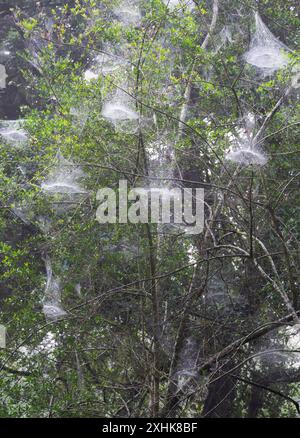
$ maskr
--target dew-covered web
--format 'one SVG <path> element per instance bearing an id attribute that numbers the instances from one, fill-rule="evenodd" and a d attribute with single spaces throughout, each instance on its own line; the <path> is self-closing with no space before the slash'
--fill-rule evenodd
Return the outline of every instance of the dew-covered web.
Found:
<path id="1" fill-rule="evenodd" d="M 229 135 L 230 146 L 229 150 L 225 153 L 225 159 L 245 166 L 252 165 L 262 166 L 266 164 L 267 159 L 262 151 L 260 146 L 255 140 L 254 134 L 255 132 L 255 115 L 249 113 L 241 120 L 243 127 L 238 129 L 237 133 Z"/>
<path id="2" fill-rule="evenodd" d="M 99 54 L 95 59 L 98 68 L 104 76 L 105 75 L 110 74 L 114 72 L 120 68 L 120 67 L 125 65 L 127 61 L 123 57 L 115 55 L 110 51 L 109 53 L 107 52 L 112 49 L 108 48 L 106 49 L 106 53 Z"/>
<path id="3" fill-rule="evenodd" d="M 172 206 L 176 204 L 178 209 L 178 204 L 182 205 L 184 199 L 181 184 L 176 177 L 176 169 L 178 170 L 176 162 L 175 150 L 172 142 L 167 135 L 162 135 L 157 140 L 152 142 L 146 146 L 146 150 L 148 159 L 149 171 L 149 177 L 145 183 L 149 188 L 149 192 L 155 196 L 155 188 L 159 194 L 167 199 L 171 196 L 172 200 L 171 205 L 171 216 L 170 223 L 166 224 L 158 224 L 158 233 L 165 234 L 184 234 L 186 233 L 191 234 L 192 227 L 173 221 Z M 188 203 L 184 200 L 184 205 Z"/>
<path id="4" fill-rule="evenodd" d="M 73 120 L 72 121 L 73 125 L 80 134 L 84 129 L 88 119 L 90 110 L 87 105 L 82 104 L 79 108 L 79 106 L 73 107 L 70 108 L 70 114 Z"/>
<path id="5" fill-rule="evenodd" d="M 36 224 L 41 231 L 45 234 L 49 233 L 51 230 L 51 226 L 52 224 L 51 219 L 45 216 L 39 215 L 36 219 Z"/>
<path id="6" fill-rule="evenodd" d="M 298 89 L 300 86 L 300 67 L 297 68 L 299 69 L 295 69 L 295 71 L 292 77 L 291 85 L 294 89 Z"/>
<path id="7" fill-rule="evenodd" d="M 87 69 L 84 73 L 84 77 L 85 81 L 90 82 L 90 81 L 98 79 L 99 75 L 100 74 L 96 72 L 94 68 L 89 68 L 91 69 Z"/>
<path id="8" fill-rule="evenodd" d="M 42 39 L 38 34 L 34 33 L 33 32 L 31 36 L 26 42 L 27 48 L 27 52 L 29 56 L 27 60 L 29 64 L 33 66 L 40 74 L 44 74 L 42 62 L 41 52 L 48 46 L 48 42 L 46 39 Z"/>
<path id="9" fill-rule="evenodd" d="M 59 151 L 56 158 L 57 160 L 57 164 L 48 177 L 42 184 L 41 187 L 44 191 L 48 193 L 77 194 L 83 194 L 87 192 L 81 185 L 79 181 L 84 175 L 80 167 L 76 165 L 72 162 L 65 159 Z"/>
<path id="10" fill-rule="evenodd" d="M 275 369 L 283 376 L 284 374 L 292 369 L 299 369 L 300 364 L 299 353 L 298 353 L 300 346 L 300 324 L 297 323 L 290 326 L 282 327 L 265 338 L 261 340 L 257 347 L 256 353 L 254 357 L 254 361 L 257 367 L 266 366 L 270 369 Z"/>
<path id="11" fill-rule="evenodd" d="M 163 0 L 163 2 L 168 8 L 173 9 L 187 9 L 191 10 L 194 8 L 195 4 L 192 0 Z"/>
<path id="12" fill-rule="evenodd" d="M 136 26 L 136 27 L 140 25 L 142 21 L 142 17 L 138 2 L 133 0 L 124 0 L 120 2 L 120 4 L 114 9 L 114 13 L 118 20 L 125 26 Z"/>
<path id="13" fill-rule="evenodd" d="M 226 44 L 234 42 L 233 41 L 232 32 L 230 27 L 228 26 L 224 26 L 216 37 L 215 39 L 214 46 L 215 46 L 213 52 L 215 54 L 219 52 Z"/>
<path id="14" fill-rule="evenodd" d="M 55 320 L 63 317 L 67 315 L 67 314 L 63 308 L 61 302 L 61 283 L 60 279 L 54 276 L 52 270 L 52 266 L 50 258 L 47 256 L 45 260 L 46 272 L 47 278 L 43 301 L 43 311 L 45 316 L 47 320 Z"/>
<path id="15" fill-rule="evenodd" d="M 165 135 L 161 135 L 158 139 L 152 142 L 146 146 L 146 150 L 149 164 L 149 177 L 150 177 L 146 183 L 149 188 L 149 192 L 154 192 L 156 187 L 163 195 L 163 193 L 167 196 L 170 189 L 174 188 L 174 181 L 171 179 L 174 177 L 175 165 L 175 153 L 173 145 Z M 158 232 L 160 233 L 174 231 L 174 224 L 165 225 L 159 224 L 158 227 Z"/>
<path id="16" fill-rule="evenodd" d="M 96 56 L 93 61 L 91 67 L 84 72 L 84 77 L 86 81 L 90 81 L 98 78 L 100 74 L 104 76 L 111 74 L 117 71 L 121 66 L 126 64 L 126 60 L 106 53 L 104 53 Z"/>
<path id="17" fill-rule="evenodd" d="M 33 225 L 37 227 L 42 233 L 46 234 L 50 232 L 51 228 L 51 221 L 49 217 L 42 215 L 36 215 L 34 205 L 32 201 L 28 200 L 23 200 L 19 202 L 14 202 L 11 207 L 11 209 L 15 216 L 25 224 L 28 225 Z"/>
<path id="18" fill-rule="evenodd" d="M 27 225 L 31 224 L 34 218 L 34 213 L 30 203 L 24 202 L 17 203 L 12 206 L 12 210 L 15 215 L 24 223 Z"/>
<path id="19" fill-rule="evenodd" d="M 194 386 L 198 379 L 197 363 L 199 350 L 197 343 L 192 337 L 188 337 L 185 341 L 181 350 L 179 354 L 178 366 L 174 377 L 177 379 L 178 385 L 178 391 L 187 390 L 190 386 Z"/>
<path id="20" fill-rule="evenodd" d="M 174 149 L 170 141 L 169 142 L 164 136 L 151 143 L 146 148 L 149 161 L 149 173 L 151 177 L 158 178 L 153 180 L 151 178 L 149 183 L 151 186 L 162 187 L 170 186 L 171 184 L 170 178 L 172 178 L 174 173 L 174 164 L 175 156 Z"/>
<path id="21" fill-rule="evenodd" d="M 15 146 L 22 145 L 26 143 L 28 139 L 28 135 L 26 131 L 22 128 L 23 122 L 22 118 L 18 120 L 12 120 L 0 121 L 0 136 L 8 143 Z"/>
<path id="22" fill-rule="evenodd" d="M 247 165 L 257 165 L 262 166 L 266 163 L 266 159 L 264 155 L 263 155 L 259 152 L 254 150 L 249 147 L 248 149 L 238 149 L 231 151 L 227 154 L 227 159 L 232 161 L 236 163 Z"/>
<path id="23" fill-rule="evenodd" d="M 118 71 L 121 67 L 125 67 L 128 62 L 123 52 L 119 47 L 115 47 L 111 44 L 107 44 L 103 46 L 103 52 L 96 55 L 91 63 L 90 67 L 85 71 L 84 76 L 85 80 L 89 81 L 97 79 L 100 75 L 105 76 L 112 74 Z"/>
<path id="24" fill-rule="evenodd" d="M 252 65 L 261 71 L 265 75 L 271 74 L 288 64 L 289 60 L 287 54 L 291 50 L 271 33 L 271 32 L 263 22 L 258 13 L 255 13 L 255 32 L 252 36 L 249 49 L 244 56 L 247 63 Z"/>
<path id="25" fill-rule="evenodd" d="M 102 116 L 114 125 L 116 131 L 121 132 L 135 132 L 138 127 L 139 120 L 139 116 L 136 111 L 135 104 L 135 99 L 132 97 L 125 91 L 127 87 L 123 86 L 118 88 L 112 98 L 106 101 L 103 106 L 102 111 Z"/>
<path id="26" fill-rule="evenodd" d="M 56 165 L 49 175 L 41 185 L 42 190 L 48 195 L 52 197 L 51 204 L 56 213 L 63 213 L 75 207 L 83 201 L 88 195 L 88 193 L 82 185 L 81 180 L 84 176 L 82 169 L 71 161 L 65 159 L 59 151 L 56 157 Z"/>

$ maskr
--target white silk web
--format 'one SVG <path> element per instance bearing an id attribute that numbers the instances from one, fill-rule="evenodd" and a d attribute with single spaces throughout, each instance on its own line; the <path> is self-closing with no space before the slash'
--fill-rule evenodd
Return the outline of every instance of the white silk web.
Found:
<path id="1" fill-rule="evenodd" d="M 249 49 L 244 56 L 246 62 L 252 65 L 262 72 L 264 75 L 268 75 L 287 65 L 289 61 L 287 54 L 291 50 L 271 33 L 258 14 L 257 12 L 255 15 L 255 32 L 252 36 Z"/>

